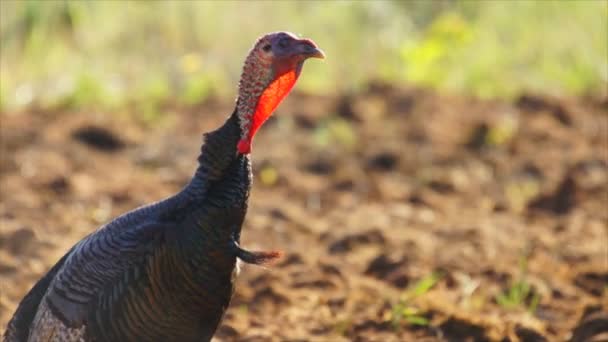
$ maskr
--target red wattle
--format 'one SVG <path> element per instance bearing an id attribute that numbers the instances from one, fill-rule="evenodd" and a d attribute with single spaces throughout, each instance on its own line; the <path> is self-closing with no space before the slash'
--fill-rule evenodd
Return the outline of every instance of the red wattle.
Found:
<path id="1" fill-rule="evenodd" d="M 270 116 L 281 102 L 293 88 L 298 77 L 298 74 L 294 68 L 276 78 L 268 85 L 259 98 L 254 115 L 252 117 L 247 139 L 243 138 L 239 144 L 238 148 L 241 153 L 249 153 L 251 148 L 251 142 L 257 131 L 261 126 Z M 247 152 L 241 152 L 241 150 Z"/>
<path id="2" fill-rule="evenodd" d="M 242 139 L 238 142 L 237 146 L 237 149 L 240 154 L 249 154 L 251 150 L 251 142 L 246 139 Z"/>

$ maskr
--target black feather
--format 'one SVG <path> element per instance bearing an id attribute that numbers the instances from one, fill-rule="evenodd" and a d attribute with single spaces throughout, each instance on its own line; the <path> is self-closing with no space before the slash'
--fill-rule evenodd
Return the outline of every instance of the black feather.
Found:
<path id="1" fill-rule="evenodd" d="M 247 208 L 247 202 L 251 185 L 251 163 L 247 156 L 236 153 L 236 146 L 241 134 L 236 110 L 221 128 L 207 134 L 198 159 L 199 165 L 190 183 L 179 193 L 163 201 L 134 210 L 117 218 L 78 243 L 32 289 L 22 302 L 10 323 L 5 337 L 18 341 L 25 340 L 31 329 L 38 329 L 40 322 L 35 322 L 35 315 L 41 302 L 46 301 L 51 311 L 66 327 L 77 328 L 85 326 L 88 340 L 110 341 L 123 340 L 156 340 L 203 341 L 211 339 L 230 301 L 233 291 L 232 275 L 238 258 L 248 263 L 262 264 L 277 258 L 278 252 L 249 252 L 239 247 L 238 240 Z"/>

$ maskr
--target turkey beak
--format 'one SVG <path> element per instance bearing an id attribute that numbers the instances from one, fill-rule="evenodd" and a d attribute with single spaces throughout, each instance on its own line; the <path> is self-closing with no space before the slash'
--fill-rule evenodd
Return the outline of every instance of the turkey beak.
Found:
<path id="1" fill-rule="evenodd" d="M 308 56 L 308 57 L 313 58 L 325 59 L 325 54 L 321 49 L 315 48 L 314 48 L 312 52 Z"/>
<path id="2" fill-rule="evenodd" d="M 300 39 L 297 49 L 299 53 L 306 58 L 314 58 L 325 59 L 325 53 L 320 49 L 317 46 L 312 40 L 308 39 Z"/>

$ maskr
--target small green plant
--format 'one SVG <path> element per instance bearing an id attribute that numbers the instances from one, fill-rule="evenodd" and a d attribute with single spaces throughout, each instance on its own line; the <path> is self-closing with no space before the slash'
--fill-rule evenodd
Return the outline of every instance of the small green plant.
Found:
<path id="1" fill-rule="evenodd" d="M 241 314 L 246 315 L 250 313 L 248 305 L 244 304 L 243 304 L 238 307 L 238 312 Z"/>
<path id="2" fill-rule="evenodd" d="M 167 113 L 163 111 L 163 106 L 168 102 L 172 95 L 169 80 L 161 74 L 152 73 L 133 92 L 132 100 L 138 113 L 137 117 L 146 123 L 156 123 Z"/>
<path id="3" fill-rule="evenodd" d="M 507 201 L 508 201 L 509 207 L 518 212 L 522 212 L 526 207 L 529 201 L 537 196 L 540 192 L 540 184 L 538 180 L 530 177 L 526 179 L 509 182 L 505 185 L 504 189 Z"/>
<path id="4" fill-rule="evenodd" d="M 495 124 L 496 125 L 491 126 L 485 138 L 486 145 L 493 146 L 502 146 L 511 141 L 517 132 L 518 127 L 518 123 L 516 118 L 512 116 L 505 116 Z"/>
<path id="5" fill-rule="evenodd" d="M 538 294 L 534 293 L 529 283 L 523 279 L 515 282 L 503 293 L 499 294 L 496 298 L 498 304 L 503 307 L 507 308 L 526 307 L 529 311 L 534 312 L 540 299 Z"/>
<path id="6" fill-rule="evenodd" d="M 413 306 L 409 306 L 408 303 L 400 302 L 394 306 L 391 315 L 392 319 L 391 320 L 394 327 L 398 328 L 404 321 L 411 325 L 425 326 L 429 324 L 428 320 L 419 309 Z"/>
<path id="7" fill-rule="evenodd" d="M 510 285 L 508 289 L 496 296 L 496 302 L 501 306 L 508 309 L 523 308 L 532 313 L 534 313 L 540 301 L 540 296 L 536 293 L 531 285 L 526 279 L 527 269 L 527 257 L 522 257 L 520 260 L 520 277 Z"/>
<path id="8" fill-rule="evenodd" d="M 107 92 L 99 78 L 89 73 L 82 73 L 77 78 L 72 92 L 61 101 L 63 106 L 73 108 L 78 108 L 83 106 L 99 104 L 104 102 L 107 96 Z"/>
<path id="9" fill-rule="evenodd" d="M 394 305 L 391 311 L 391 322 L 395 328 L 399 328 L 402 324 L 404 322 L 411 325 L 424 326 L 429 324 L 428 318 L 424 316 L 424 312 L 422 311 L 413 304 L 413 300 L 425 294 L 436 285 L 441 278 L 440 273 L 433 273 L 421 279 L 407 290 L 404 293 L 398 303 Z"/>
<path id="10" fill-rule="evenodd" d="M 198 75 L 196 76 L 192 76 L 187 78 L 185 82 L 183 91 L 181 95 L 180 100 L 184 103 L 188 105 L 194 105 L 203 102 L 213 91 L 213 80 L 208 78 L 203 75 Z"/>
<path id="11" fill-rule="evenodd" d="M 350 318 L 339 321 L 334 327 L 334 329 L 337 334 L 342 336 L 346 336 L 348 332 L 352 325 L 352 322 Z"/>
<path id="12" fill-rule="evenodd" d="M 326 120 L 315 129 L 314 134 L 314 140 L 317 145 L 324 148 L 331 144 L 336 144 L 348 148 L 353 148 L 357 143 L 357 134 L 353 126 L 347 121 L 335 116 L 333 116 Z"/>

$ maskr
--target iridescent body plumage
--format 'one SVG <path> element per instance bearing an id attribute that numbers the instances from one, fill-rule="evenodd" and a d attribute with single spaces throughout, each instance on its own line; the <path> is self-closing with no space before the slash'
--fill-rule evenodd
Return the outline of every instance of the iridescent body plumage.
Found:
<path id="1" fill-rule="evenodd" d="M 270 84 L 293 68 L 301 69 L 302 63 L 307 57 L 321 57 L 322 53 L 308 40 L 298 39 L 290 33 L 279 32 L 263 36 L 250 52 L 243 70 L 236 107 L 232 114 L 220 128 L 206 135 L 198 161 L 198 167 L 191 181 L 177 194 L 159 202 L 136 209 L 113 220 L 77 243 L 25 296 L 7 327 L 4 341 L 208 341 L 213 336 L 230 301 L 234 288 L 237 258 L 250 263 L 259 264 L 277 257 L 277 252 L 249 252 L 239 247 L 241 228 L 245 217 L 251 182 L 251 163 L 248 155 L 253 132 L 272 112 L 294 83 L 273 89 L 273 93 L 264 95 Z M 247 150 L 241 150 L 238 144 L 247 139 Z"/>

